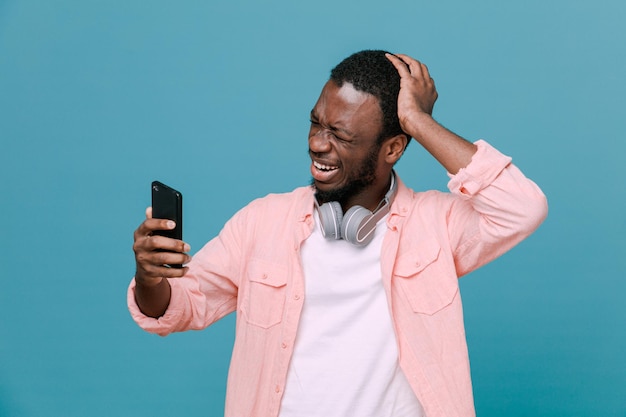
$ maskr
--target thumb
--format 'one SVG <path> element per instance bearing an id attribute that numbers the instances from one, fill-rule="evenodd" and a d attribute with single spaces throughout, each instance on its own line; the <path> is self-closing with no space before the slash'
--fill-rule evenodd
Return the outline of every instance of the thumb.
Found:
<path id="1" fill-rule="evenodd" d="M 152 207 L 147 207 L 145 212 L 146 216 L 147 219 L 151 219 L 152 217 Z"/>

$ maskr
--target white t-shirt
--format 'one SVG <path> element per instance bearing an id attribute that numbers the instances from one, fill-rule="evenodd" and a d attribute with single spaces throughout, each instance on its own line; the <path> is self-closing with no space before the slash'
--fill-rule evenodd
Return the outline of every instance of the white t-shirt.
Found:
<path id="1" fill-rule="evenodd" d="M 380 256 L 383 239 L 386 229 L 383 218 L 376 229 L 373 241 L 364 247 L 358 247 L 344 240 L 324 239 L 318 225 L 303 245 L 301 253 L 305 280 L 305 300 L 280 412 L 280 417 L 423 417 L 424 413 L 420 403 L 412 391 L 398 364 L 398 349 L 381 275 Z M 316 224 L 320 223 L 316 211 Z"/>

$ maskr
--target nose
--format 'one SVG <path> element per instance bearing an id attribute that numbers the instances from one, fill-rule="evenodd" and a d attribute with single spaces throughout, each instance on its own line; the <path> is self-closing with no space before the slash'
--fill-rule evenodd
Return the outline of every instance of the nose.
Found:
<path id="1" fill-rule="evenodd" d="M 329 132 L 325 129 L 320 129 L 316 131 L 311 131 L 309 135 L 309 147 L 312 152 L 319 153 L 325 153 L 331 150 L 331 143 L 329 136 Z"/>

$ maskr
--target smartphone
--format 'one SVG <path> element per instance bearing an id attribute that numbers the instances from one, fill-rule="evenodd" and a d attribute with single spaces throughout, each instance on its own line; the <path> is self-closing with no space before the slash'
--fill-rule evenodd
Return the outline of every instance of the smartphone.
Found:
<path id="1" fill-rule="evenodd" d="M 152 181 L 152 217 L 158 219 L 164 219 L 173 220 L 176 224 L 175 228 L 170 230 L 159 230 L 152 232 L 156 235 L 159 235 L 175 239 L 182 240 L 183 235 L 182 232 L 183 228 L 182 215 L 182 194 L 178 191 L 158 181 Z M 182 268 L 182 265 L 168 265 L 166 266 L 177 268 Z"/>

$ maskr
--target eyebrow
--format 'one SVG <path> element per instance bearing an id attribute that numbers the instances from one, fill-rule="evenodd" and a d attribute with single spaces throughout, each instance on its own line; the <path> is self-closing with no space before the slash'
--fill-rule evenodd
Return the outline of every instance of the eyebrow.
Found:
<path id="1" fill-rule="evenodd" d="M 354 137 L 354 133 L 340 126 L 329 125 L 328 128 L 329 129 L 334 132 L 341 132 L 351 138 Z M 313 108 L 310 113 L 310 118 L 317 121 L 319 120 Z"/>

